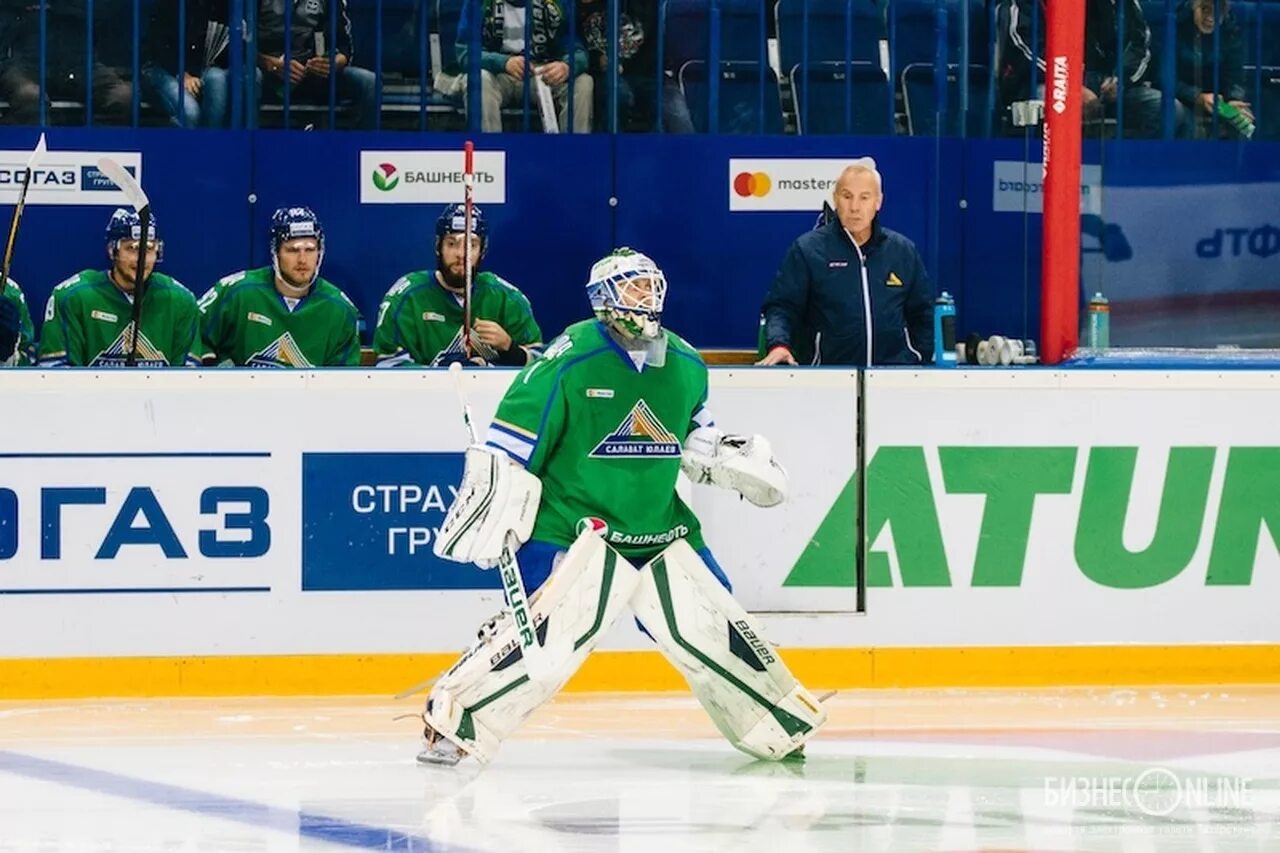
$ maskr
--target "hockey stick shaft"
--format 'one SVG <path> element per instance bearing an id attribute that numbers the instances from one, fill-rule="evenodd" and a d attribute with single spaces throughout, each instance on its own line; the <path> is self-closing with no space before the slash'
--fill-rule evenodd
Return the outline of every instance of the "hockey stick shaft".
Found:
<path id="1" fill-rule="evenodd" d="M 473 207 L 474 179 L 474 144 L 469 140 L 464 143 L 464 253 L 465 280 L 463 296 L 463 309 L 464 319 L 462 333 L 462 341 L 466 357 L 470 358 L 473 354 L 471 337 L 472 323 L 471 303 L 474 271 L 472 257 Z"/>
<path id="2" fill-rule="evenodd" d="M 0 272 L 0 297 L 7 287 L 17 235 L 34 169 L 46 150 L 46 135 L 42 132 L 31 154 L 25 167 L 22 184 L 12 217 Z"/>

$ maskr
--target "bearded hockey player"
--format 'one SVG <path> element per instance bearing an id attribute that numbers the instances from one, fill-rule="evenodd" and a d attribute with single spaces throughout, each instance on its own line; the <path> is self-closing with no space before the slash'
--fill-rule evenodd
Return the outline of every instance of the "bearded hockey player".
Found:
<path id="1" fill-rule="evenodd" d="M 85 270 L 56 285 L 47 303 L 39 350 L 39 364 L 44 367 L 65 366 L 113 367 L 126 365 L 133 342 L 133 310 L 142 222 L 136 212 L 121 208 L 114 211 L 106 228 L 106 250 L 112 266 L 107 271 Z M 138 367 L 197 365 L 198 312 L 193 294 L 173 277 L 152 271 L 164 254 L 154 218 L 148 229 L 147 251 L 136 361 Z"/>
<path id="2" fill-rule="evenodd" d="M 445 208 L 435 224 L 436 268 L 404 274 L 388 291 L 379 309 L 374 345 L 380 367 L 416 365 L 438 366 L 454 362 L 514 366 L 523 366 L 540 352 L 543 339 L 528 299 L 516 287 L 490 271 L 477 271 L 488 248 L 487 226 L 482 209 L 473 206 L 471 239 L 466 239 L 464 205 L 454 203 Z M 466 253 L 470 251 L 473 274 L 471 298 L 473 353 L 464 353 L 462 334 L 466 260 Z"/>
<path id="3" fill-rule="evenodd" d="M 660 324 L 668 284 L 661 270 L 645 255 L 621 248 L 593 265 L 587 290 L 597 318 L 571 326 L 516 377 L 500 404 L 483 446 L 469 446 L 460 490 L 433 545 L 438 557 L 500 569 L 510 608 L 481 628 L 478 641 L 434 686 L 426 703 L 424 763 L 453 764 L 469 754 L 486 763 L 527 716 L 556 693 L 617 619 L 629 609 L 677 669 L 730 744 L 758 759 L 778 760 L 796 755 L 827 717 L 817 700 L 792 676 L 757 624 L 730 595 L 728 580 L 704 543 L 698 520 L 675 491 L 682 468 L 694 482 L 732 489 L 760 507 L 776 506 L 786 498 L 787 479 L 763 436 L 728 435 L 716 428 L 706 407 L 709 372 L 695 349 Z M 527 605 L 514 599 L 511 572 L 519 572 L 529 595 Z"/>
<path id="4" fill-rule="evenodd" d="M 359 315 L 354 305 L 340 289 L 319 275 L 325 247 L 324 231 L 314 212 L 304 206 L 276 209 L 270 224 L 271 266 L 243 271 L 224 277 L 200 298 L 203 361 L 207 364 L 231 364 L 249 367 L 308 368 L 322 366 L 355 366 L 360 364 Z"/>

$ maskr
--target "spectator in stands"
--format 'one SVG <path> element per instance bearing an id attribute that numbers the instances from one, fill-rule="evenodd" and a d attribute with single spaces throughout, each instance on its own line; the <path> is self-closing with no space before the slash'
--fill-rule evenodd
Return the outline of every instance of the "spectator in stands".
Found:
<path id="1" fill-rule="evenodd" d="M 260 0 L 258 16 L 258 70 L 271 80 L 266 92 L 275 100 L 281 99 L 284 85 L 291 87 L 291 101 L 328 104 L 330 72 L 338 74 L 336 90 L 339 99 L 351 99 L 356 109 L 356 127 L 369 130 L 375 126 L 376 106 L 376 77 L 373 71 L 351 65 L 353 46 L 351 22 L 347 9 L 347 0 Z M 285 2 L 292 2 L 289 62 L 286 67 L 284 52 Z M 335 52 L 331 69 L 326 39 L 330 36 L 330 14 L 337 16 Z"/>
<path id="2" fill-rule="evenodd" d="M 39 121 L 41 99 L 47 104 L 53 98 L 80 102 L 85 98 L 87 12 L 85 0 L 49 0 L 43 4 L 46 20 L 46 61 L 44 89 L 41 93 L 40 68 L 40 4 L 31 0 L 0 0 L 0 56 L 7 57 L 0 65 L 0 96 L 10 103 L 4 121 L 11 124 L 33 124 Z M 111 42 L 111 36 L 125 12 L 118 2 L 100 0 L 95 6 L 94 38 L 95 42 L 91 85 L 93 106 L 108 123 L 124 123 L 128 121 L 133 88 L 122 70 L 109 64 L 100 53 L 101 48 Z M 50 123 L 62 117 L 50 115 Z"/>
<path id="3" fill-rule="evenodd" d="M 620 12 L 618 56 L 619 71 L 617 95 L 618 125 L 619 130 L 650 131 L 656 129 L 657 99 L 656 41 L 658 24 L 656 0 L 621 0 L 623 7 Z M 608 18 L 603 0 L 582 0 L 580 28 L 589 53 L 589 67 L 594 80 L 595 108 L 595 130 L 605 131 L 609 128 L 608 96 Z M 694 129 L 687 103 L 676 81 L 664 75 L 662 91 L 663 131 L 673 133 L 692 133 Z"/>
<path id="4" fill-rule="evenodd" d="M 441 74 L 436 81 L 437 90 L 448 96 L 465 98 L 469 65 L 471 2 L 481 2 L 480 71 L 482 90 L 482 129 L 487 132 L 502 131 L 501 109 L 506 105 L 522 102 L 524 82 L 527 76 L 532 87 L 539 78 L 549 87 L 558 111 L 558 126 L 563 133 L 568 131 L 568 91 L 571 76 L 575 133 L 589 133 L 592 125 L 593 81 L 589 74 L 587 53 L 579 38 L 569 44 L 567 14 L 573 14 L 571 5 L 552 0 L 464 0 L 456 43 L 458 75 Z M 536 110 L 537 94 L 535 90 L 530 96 Z M 524 54 L 527 39 L 529 46 L 528 62 Z M 526 36 L 527 27 L 532 27 L 531 35 Z"/>
<path id="5" fill-rule="evenodd" d="M 1147 82 L 1152 69 L 1149 29 L 1139 0 L 1086 0 L 1086 29 L 1084 47 L 1084 84 L 1082 92 L 1082 112 L 1086 125 L 1100 127 L 1104 117 L 1113 115 L 1121 87 L 1117 75 L 1121 50 L 1123 55 L 1123 87 L 1125 130 L 1130 136 L 1151 137 L 1159 135 L 1161 123 L 1161 92 Z M 1006 0 L 1005 27 L 1008 43 L 1002 52 L 1001 91 L 1005 105 L 1031 98 L 1030 86 L 1032 62 L 1037 66 L 1035 99 L 1044 99 L 1046 66 L 1043 54 L 1047 15 L 1046 0 Z M 1124 3 L 1125 30 L 1122 44 L 1118 36 L 1119 3 Z M 1038 14 L 1038 27 L 1033 27 L 1033 17 Z M 1036 32 L 1036 42 L 1032 40 L 1033 28 Z"/>
<path id="6" fill-rule="evenodd" d="M 882 181 L 874 160 L 866 156 L 850 163 L 838 177 L 833 195 L 834 217 L 826 217 L 817 227 L 794 241 L 783 261 L 763 306 L 766 355 L 759 365 L 796 364 L 846 365 L 921 364 L 933 360 L 933 288 L 915 245 L 904 236 L 881 226 L 877 215 L 883 203 Z"/>
<path id="7" fill-rule="evenodd" d="M 226 127 L 229 90 L 226 60 L 229 37 L 227 0 L 186 0 L 184 32 L 179 33 L 179 6 L 177 2 L 160 2 L 154 8 L 145 39 L 143 53 L 146 63 L 141 71 L 144 90 L 163 108 L 177 127 Z M 182 70 L 178 69 L 180 49 L 182 56 Z"/>
<path id="8" fill-rule="evenodd" d="M 1228 0 L 1184 0 L 1177 9 L 1176 28 L 1176 70 L 1177 120 L 1179 135 L 1185 137 L 1206 136 L 1211 125 L 1210 118 L 1218 108 L 1218 97 L 1238 110 L 1252 123 L 1253 117 L 1251 105 L 1245 101 L 1244 74 L 1244 46 L 1241 31 L 1230 10 Z M 1223 135 L 1238 136 L 1239 132 L 1231 123 L 1220 118 L 1219 127 Z M 1217 95 L 1214 90 L 1215 73 L 1215 28 L 1218 32 Z"/>

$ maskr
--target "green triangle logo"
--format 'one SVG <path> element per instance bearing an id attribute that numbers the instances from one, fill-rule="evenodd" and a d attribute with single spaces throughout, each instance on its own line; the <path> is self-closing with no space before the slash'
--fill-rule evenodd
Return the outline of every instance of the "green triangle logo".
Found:
<path id="1" fill-rule="evenodd" d="M 783 587 L 855 587 L 856 507 L 856 473 L 846 483 L 784 582 Z"/>

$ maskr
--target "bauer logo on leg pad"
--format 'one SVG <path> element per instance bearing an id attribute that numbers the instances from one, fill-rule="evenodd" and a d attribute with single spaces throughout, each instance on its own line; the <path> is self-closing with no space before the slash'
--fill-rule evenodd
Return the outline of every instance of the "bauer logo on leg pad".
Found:
<path id="1" fill-rule="evenodd" d="M 512 610 L 513 617 L 521 638 L 522 646 L 528 647 L 534 644 L 535 640 L 527 603 L 521 594 L 521 586 L 517 577 L 518 567 L 509 563 L 502 571 L 504 590 Z"/>
<path id="2" fill-rule="evenodd" d="M 732 623 L 738 633 L 749 645 L 765 664 L 771 664 L 776 663 L 776 659 L 769 648 L 768 644 L 753 631 L 747 621 L 739 620 Z"/>

